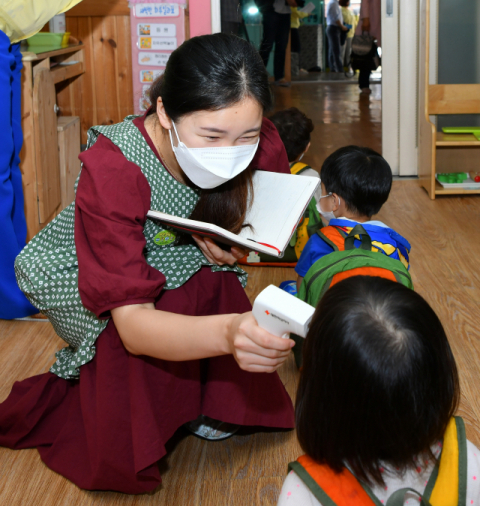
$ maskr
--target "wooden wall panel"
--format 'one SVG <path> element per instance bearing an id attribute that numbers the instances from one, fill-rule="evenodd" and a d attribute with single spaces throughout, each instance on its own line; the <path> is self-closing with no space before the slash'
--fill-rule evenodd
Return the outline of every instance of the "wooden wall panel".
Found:
<path id="1" fill-rule="evenodd" d="M 57 86 L 58 103 L 62 115 L 79 116 L 81 123 L 81 142 L 86 145 L 88 128 L 100 124 L 112 124 L 121 121 L 134 110 L 132 76 L 130 16 L 127 0 L 84 0 L 66 13 L 66 27 L 73 37 L 82 42 L 85 48 L 84 55 L 85 73 L 75 80 L 75 86 L 67 86 L 67 83 Z M 185 13 L 186 37 L 190 34 L 188 8 Z"/>
<path id="2" fill-rule="evenodd" d="M 86 143 L 86 132 L 90 126 L 98 124 L 95 103 L 96 105 L 96 89 L 95 74 L 93 70 L 93 63 L 94 59 L 93 48 L 92 25 L 92 19 L 83 17 L 75 18 L 71 18 L 67 17 L 67 29 L 70 21 L 77 19 L 78 25 L 76 36 L 85 46 L 85 66 L 84 83 L 81 90 L 82 100 L 81 128 L 82 134 L 82 143 Z"/>
<path id="3" fill-rule="evenodd" d="M 73 88 L 67 97 L 60 93 L 59 104 L 62 114 L 79 116 L 81 120 L 81 131 L 82 145 L 87 143 L 87 131 L 91 126 L 99 124 L 111 124 L 119 122 L 126 116 L 133 113 L 133 100 L 130 34 L 130 17 L 124 15 L 112 16 L 67 16 L 67 31 L 85 45 L 85 73 L 79 81 L 78 86 Z"/>
<path id="4" fill-rule="evenodd" d="M 117 45 L 117 49 L 116 53 L 117 63 L 116 71 L 117 77 L 116 81 L 117 85 L 117 94 L 119 106 L 119 114 L 122 119 L 132 112 L 129 104 L 133 103 L 132 63 L 130 20 L 128 16 L 115 16 L 116 23 Z"/>
<path id="5" fill-rule="evenodd" d="M 129 15 L 129 11 L 128 0 L 84 0 L 78 4 L 67 12 L 67 16 L 78 17 L 103 16 L 114 16 Z"/>

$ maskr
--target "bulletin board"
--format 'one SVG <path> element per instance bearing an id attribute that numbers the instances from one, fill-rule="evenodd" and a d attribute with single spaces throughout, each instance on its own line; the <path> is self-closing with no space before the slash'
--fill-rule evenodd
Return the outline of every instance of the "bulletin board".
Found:
<path id="1" fill-rule="evenodd" d="M 154 79 L 163 73 L 171 52 L 185 41 L 185 18 L 184 3 L 165 3 L 160 0 L 153 2 L 137 2 L 130 0 L 130 7 L 132 62 L 134 109 L 135 114 L 142 114 L 150 105 L 148 98 L 148 91 Z"/>

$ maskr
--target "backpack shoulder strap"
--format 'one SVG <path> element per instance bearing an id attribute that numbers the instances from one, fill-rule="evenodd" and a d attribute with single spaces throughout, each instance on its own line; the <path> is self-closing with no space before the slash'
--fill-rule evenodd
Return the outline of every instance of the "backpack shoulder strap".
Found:
<path id="1" fill-rule="evenodd" d="M 351 506 L 353 503 L 356 506 L 382 506 L 378 499 L 370 497 L 355 477 L 348 469 L 344 468 L 341 473 L 337 473 L 328 466 L 323 464 L 319 464 L 306 455 L 302 455 L 296 462 L 289 463 L 289 469 L 293 470 L 301 479 L 323 506 Z"/>
<path id="2" fill-rule="evenodd" d="M 357 236 L 359 237 L 361 242 L 360 249 L 371 251 L 372 247 L 372 241 L 370 236 L 363 226 L 361 224 L 357 224 L 350 232 L 345 239 L 345 250 L 351 250 L 355 248 L 354 242 Z"/>
<path id="3" fill-rule="evenodd" d="M 406 492 L 413 492 L 418 495 L 423 505 L 430 506 L 440 506 L 451 505 L 458 506 L 466 504 L 467 472 L 467 453 L 465 427 L 461 417 L 452 417 L 447 426 L 444 436 L 441 456 L 434 468 L 425 489 L 423 496 L 416 491 L 407 488 L 398 490 L 388 499 L 386 506 L 403 506 Z"/>
<path id="4" fill-rule="evenodd" d="M 334 251 L 345 251 L 345 239 L 348 235 L 340 229 L 334 226 L 327 226 L 316 232 L 321 239 L 332 247 Z"/>
<path id="5" fill-rule="evenodd" d="M 296 162 L 291 165 L 290 170 L 291 174 L 299 174 L 308 169 L 311 168 L 310 166 L 302 162 Z"/>
<path id="6" fill-rule="evenodd" d="M 444 437 L 441 456 L 434 469 L 425 490 L 424 494 L 433 506 L 441 506 L 445 504 L 461 505 L 466 504 L 467 472 L 467 453 L 466 436 L 464 423 L 462 417 L 452 417 L 447 427 Z"/>

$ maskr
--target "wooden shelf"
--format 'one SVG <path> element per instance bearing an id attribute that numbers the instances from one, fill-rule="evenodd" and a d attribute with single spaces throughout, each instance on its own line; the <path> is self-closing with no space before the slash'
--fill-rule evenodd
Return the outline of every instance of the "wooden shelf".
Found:
<path id="1" fill-rule="evenodd" d="M 60 65 L 53 68 L 50 72 L 52 76 L 55 85 L 56 84 L 70 78 L 80 75 L 84 73 L 84 64 L 81 60 L 80 62 L 70 65 Z"/>
<path id="2" fill-rule="evenodd" d="M 446 134 L 442 132 L 436 132 L 436 146 L 473 146 L 480 147 L 480 141 L 472 134 Z"/>
<path id="3" fill-rule="evenodd" d="M 480 84 L 430 84 L 430 16 L 431 0 L 420 0 L 419 61 L 418 146 L 418 173 L 421 184 L 427 191 L 432 200 L 438 195 L 460 195 L 475 194 L 480 195 L 480 189 L 444 188 L 436 179 L 436 174 L 440 173 L 461 172 L 470 172 L 479 170 L 478 162 L 480 153 L 480 141 L 471 133 L 448 133 L 438 132 L 430 117 L 441 114 L 480 114 Z"/>
<path id="4" fill-rule="evenodd" d="M 48 58 L 71 53 L 83 49 L 83 43 L 76 44 L 70 45 L 64 48 L 56 49 L 47 52 L 39 53 L 35 53 L 30 51 L 22 52 L 22 61 L 31 61 L 42 60 Z"/>
<path id="5" fill-rule="evenodd" d="M 444 195 L 467 194 L 480 194 L 480 188 L 476 189 L 453 188 L 445 188 L 437 181 L 435 181 L 435 194 L 438 195 Z"/>

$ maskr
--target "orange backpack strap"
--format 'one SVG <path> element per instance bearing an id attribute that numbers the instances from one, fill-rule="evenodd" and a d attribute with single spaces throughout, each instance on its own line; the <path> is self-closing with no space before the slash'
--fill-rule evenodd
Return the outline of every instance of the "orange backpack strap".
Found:
<path id="1" fill-rule="evenodd" d="M 289 468 L 293 470 L 301 479 L 323 506 L 384 506 L 374 497 L 370 497 L 352 473 L 345 467 L 341 473 L 337 473 L 328 466 L 317 463 L 307 455 L 303 455 L 295 462 L 289 463 Z"/>
<path id="2" fill-rule="evenodd" d="M 316 232 L 321 239 L 332 247 L 334 251 L 345 251 L 345 239 L 348 235 L 340 229 L 336 227 L 332 226 L 327 226 Z"/>

